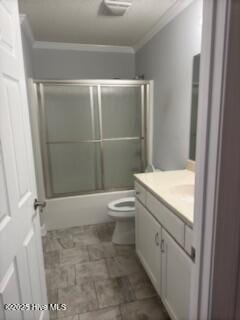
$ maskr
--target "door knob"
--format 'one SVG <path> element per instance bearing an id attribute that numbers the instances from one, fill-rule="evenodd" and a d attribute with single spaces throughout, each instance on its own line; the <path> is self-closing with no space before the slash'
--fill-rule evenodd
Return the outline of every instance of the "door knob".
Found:
<path id="1" fill-rule="evenodd" d="M 36 210 L 38 209 L 36 208 L 40 208 L 40 211 L 44 210 L 42 209 L 46 207 L 46 201 L 40 201 L 36 199 L 35 198 L 33 206 L 35 211 Z"/>

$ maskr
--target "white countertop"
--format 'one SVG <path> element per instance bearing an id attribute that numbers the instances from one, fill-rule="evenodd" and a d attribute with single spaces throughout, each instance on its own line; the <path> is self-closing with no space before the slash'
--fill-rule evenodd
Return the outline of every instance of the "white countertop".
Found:
<path id="1" fill-rule="evenodd" d="M 135 174 L 135 178 L 142 184 L 151 192 L 169 207 L 175 213 L 190 226 L 193 227 L 194 217 L 194 197 L 187 197 L 185 198 L 173 192 L 174 188 L 181 185 L 185 186 L 194 185 L 195 183 L 195 172 L 188 170 L 178 170 L 176 171 L 160 171 L 148 173 Z"/>

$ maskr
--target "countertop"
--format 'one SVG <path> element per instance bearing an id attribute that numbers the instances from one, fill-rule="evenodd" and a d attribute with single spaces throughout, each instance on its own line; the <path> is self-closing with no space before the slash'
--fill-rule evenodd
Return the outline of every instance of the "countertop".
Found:
<path id="1" fill-rule="evenodd" d="M 174 188 L 181 185 L 187 186 L 195 184 L 195 174 L 193 171 L 187 170 L 167 171 L 158 171 L 150 173 L 143 173 L 134 175 L 137 181 L 144 186 L 154 195 L 177 215 L 188 225 L 192 228 L 194 220 L 194 197 L 184 198 L 173 192 Z"/>

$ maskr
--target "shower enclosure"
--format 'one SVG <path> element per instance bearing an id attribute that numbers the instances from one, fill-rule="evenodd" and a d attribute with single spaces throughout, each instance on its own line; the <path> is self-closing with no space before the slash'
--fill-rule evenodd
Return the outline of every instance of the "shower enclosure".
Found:
<path id="1" fill-rule="evenodd" d="M 118 190 L 133 189 L 133 174 L 144 171 L 146 164 L 146 115 L 148 107 L 149 82 L 136 80 L 86 80 L 64 81 L 49 81 L 35 80 L 34 84 L 37 96 L 42 157 L 46 195 L 50 198 Z"/>

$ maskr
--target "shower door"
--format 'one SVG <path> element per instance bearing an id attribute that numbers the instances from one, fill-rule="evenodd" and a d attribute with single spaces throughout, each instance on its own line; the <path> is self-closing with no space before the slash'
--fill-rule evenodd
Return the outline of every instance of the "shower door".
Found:
<path id="1" fill-rule="evenodd" d="M 133 188 L 133 174 L 144 170 L 145 162 L 145 114 L 146 110 L 145 101 L 146 84 L 132 82 L 128 83 L 114 80 L 102 82 L 93 81 L 89 82 L 79 81 L 71 82 L 57 81 L 43 81 L 36 82 L 40 112 L 40 128 L 45 185 L 48 198 L 113 190 L 120 190 Z"/>
<path id="2" fill-rule="evenodd" d="M 108 85 L 110 86 L 101 86 L 101 103 L 102 125 L 102 130 L 101 134 L 103 150 L 103 173 L 104 189 L 112 189 L 129 187 L 133 187 L 133 174 L 142 171 L 142 149 L 141 145 L 144 134 L 142 131 L 141 90 L 142 90 L 141 86 L 128 86 L 124 87 Z"/>

